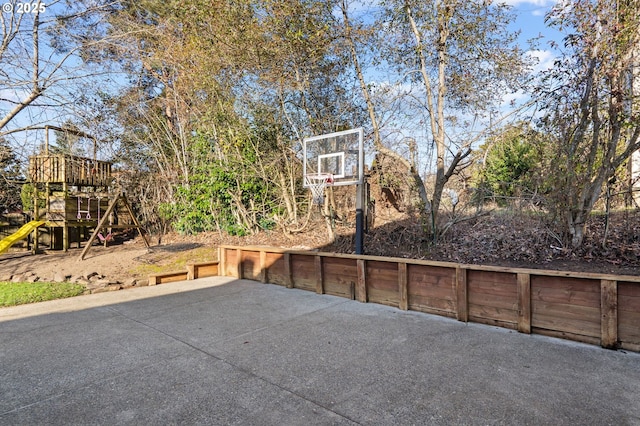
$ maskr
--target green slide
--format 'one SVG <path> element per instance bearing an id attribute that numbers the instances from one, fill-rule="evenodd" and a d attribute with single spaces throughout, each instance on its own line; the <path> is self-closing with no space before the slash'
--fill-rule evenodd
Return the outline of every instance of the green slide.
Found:
<path id="1" fill-rule="evenodd" d="M 47 221 L 30 221 L 21 227 L 18 231 L 11 235 L 1 240 L 0 241 L 0 254 L 4 253 L 7 250 L 16 242 L 27 237 L 33 230 L 45 224 Z"/>

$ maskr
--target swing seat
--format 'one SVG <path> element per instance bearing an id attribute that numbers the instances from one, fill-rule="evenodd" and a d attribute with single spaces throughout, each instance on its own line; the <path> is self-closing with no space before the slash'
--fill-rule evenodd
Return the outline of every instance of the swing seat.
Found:
<path id="1" fill-rule="evenodd" d="M 109 233 L 105 236 L 102 235 L 102 233 L 98 233 L 97 236 L 98 237 L 100 241 L 104 243 L 105 241 L 108 242 L 113 240 L 113 238 L 112 233 Z"/>

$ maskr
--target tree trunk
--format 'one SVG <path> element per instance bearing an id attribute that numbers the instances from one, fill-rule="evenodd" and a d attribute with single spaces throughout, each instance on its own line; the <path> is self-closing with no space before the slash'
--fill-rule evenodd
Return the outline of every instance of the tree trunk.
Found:
<path id="1" fill-rule="evenodd" d="M 289 221 L 295 221 L 295 216 L 293 206 L 293 204 L 289 195 L 288 186 L 284 174 L 280 171 L 278 171 L 278 176 L 281 189 L 281 196 L 284 201 Z"/>
<path id="2" fill-rule="evenodd" d="M 589 184 L 585 186 L 579 194 L 580 196 L 578 202 L 573 204 L 577 208 L 567 213 L 567 228 L 571 239 L 570 243 L 572 249 L 576 249 L 580 247 L 584 240 L 584 235 L 586 222 L 596 202 L 599 198 L 601 193 L 605 178 L 613 173 L 613 171 L 608 171 L 604 168 L 599 171 L 598 176 Z"/>
<path id="3" fill-rule="evenodd" d="M 403 157 L 399 154 L 383 145 L 380 134 L 380 129 L 373 101 L 371 98 L 367 84 L 361 69 L 354 41 L 352 37 L 350 24 L 345 3 L 343 0 L 342 5 L 342 9 L 345 28 L 345 38 L 349 46 L 355 71 L 367 106 L 367 110 L 371 121 L 373 132 L 375 149 L 381 154 L 386 155 L 399 161 L 406 166 L 409 173 L 414 182 L 419 195 L 425 209 L 430 209 L 431 205 L 429 201 L 424 183 L 418 171 L 412 166 L 411 162 Z"/>
<path id="4" fill-rule="evenodd" d="M 424 53 L 424 47 L 421 33 L 413 17 L 412 11 L 408 3 L 405 3 L 405 10 L 415 39 L 417 52 L 420 62 L 420 70 L 426 95 L 430 128 L 436 147 L 436 180 L 430 206 L 432 232 L 435 239 L 437 232 L 438 213 L 444 187 L 452 173 L 452 167 L 445 173 L 445 157 L 447 148 L 445 138 L 444 125 L 445 121 L 444 114 L 444 101 L 447 87 L 445 77 L 446 67 L 448 62 L 447 49 L 447 42 L 449 35 L 450 6 L 445 3 L 442 9 L 438 11 L 437 22 L 438 37 L 435 48 L 438 56 L 438 72 L 437 93 L 434 93 L 429 75 L 427 71 L 427 59 Z"/>
<path id="5" fill-rule="evenodd" d="M 585 220 L 584 211 L 573 213 L 569 213 L 567 219 L 567 225 L 569 233 L 570 239 L 570 244 L 573 249 L 575 249 L 581 246 L 583 242 L 584 236 L 585 224 Z"/>
<path id="6" fill-rule="evenodd" d="M 332 208 L 331 197 L 331 193 L 330 188 L 325 194 L 325 198 L 323 206 L 319 207 L 323 210 L 323 215 L 327 228 L 328 236 L 331 244 L 335 241 L 335 233 L 333 215 L 334 210 Z"/>

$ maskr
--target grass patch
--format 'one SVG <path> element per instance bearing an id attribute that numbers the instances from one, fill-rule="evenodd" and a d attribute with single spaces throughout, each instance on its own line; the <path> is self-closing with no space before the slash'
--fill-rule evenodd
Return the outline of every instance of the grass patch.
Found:
<path id="1" fill-rule="evenodd" d="M 129 270 L 130 274 L 135 276 L 140 275 L 144 276 L 152 274 L 160 273 L 161 272 L 167 271 L 170 269 L 167 267 L 162 265 L 150 264 L 146 264 L 144 265 L 139 265 Z"/>
<path id="2" fill-rule="evenodd" d="M 57 299 L 76 296 L 81 294 L 86 290 L 83 285 L 75 283 L 60 283 L 38 282 L 33 283 L 23 282 L 14 283 L 14 282 L 0 282 L 0 307 L 5 307 Z"/>

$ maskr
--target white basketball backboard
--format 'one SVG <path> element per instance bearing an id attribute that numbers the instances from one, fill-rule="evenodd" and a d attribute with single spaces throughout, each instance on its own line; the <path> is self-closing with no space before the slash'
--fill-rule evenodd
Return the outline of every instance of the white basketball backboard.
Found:
<path id="1" fill-rule="evenodd" d="M 364 175 L 363 132 L 362 128 L 311 137 L 303 140 L 303 176 L 319 174 L 331 174 L 333 178 L 332 185 L 336 186 L 362 184 Z M 304 186 L 307 187 L 307 179 L 304 179 Z"/>

